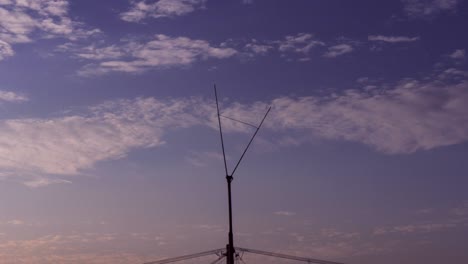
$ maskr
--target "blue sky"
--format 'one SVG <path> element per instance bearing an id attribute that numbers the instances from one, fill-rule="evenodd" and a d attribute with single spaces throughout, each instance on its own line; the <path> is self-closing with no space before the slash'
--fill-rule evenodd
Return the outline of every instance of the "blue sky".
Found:
<path id="1" fill-rule="evenodd" d="M 223 247 L 227 241 L 227 198 L 212 84 L 217 83 L 223 115 L 257 124 L 269 105 L 272 110 L 233 182 L 235 243 L 239 246 L 351 263 L 438 263 L 467 261 L 468 210 L 467 179 L 468 130 L 467 3 L 461 0 L 344 1 L 178 0 L 111 0 L 104 1 L 40 0 L 0 0 L 0 263 L 136 263 Z M 229 167 L 233 167 L 253 131 L 249 127 L 223 118 Z M 267 261 L 246 255 L 246 262 Z M 208 257 L 195 263 L 212 261 Z"/>

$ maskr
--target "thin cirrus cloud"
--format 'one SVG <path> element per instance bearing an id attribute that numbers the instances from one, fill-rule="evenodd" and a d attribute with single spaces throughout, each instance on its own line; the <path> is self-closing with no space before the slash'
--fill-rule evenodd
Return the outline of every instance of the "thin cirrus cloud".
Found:
<path id="1" fill-rule="evenodd" d="M 324 57 L 329 58 L 333 58 L 352 52 L 354 49 L 351 45 L 347 44 L 341 44 L 337 45 L 329 47 L 327 52 L 323 54 Z"/>
<path id="2" fill-rule="evenodd" d="M 29 101 L 29 99 L 27 96 L 10 91 L 0 90 L 0 103 L 2 102 L 17 103 Z"/>
<path id="3" fill-rule="evenodd" d="M 391 226 L 374 228 L 373 233 L 374 236 L 390 235 L 401 234 L 405 235 L 408 234 L 421 234 L 435 232 L 440 232 L 445 230 L 458 228 L 466 226 L 468 223 L 468 218 L 465 217 L 468 215 L 468 201 L 464 201 L 458 206 L 451 209 L 445 213 L 445 216 L 437 221 L 429 220 L 417 223 L 413 223 L 402 225 Z M 430 214 L 434 211 L 426 209 L 424 211 L 429 211 Z M 424 212 L 424 214 L 429 214 L 426 212 Z"/>
<path id="4" fill-rule="evenodd" d="M 201 104 L 195 99 L 160 101 L 153 98 L 139 98 L 132 100 L 119 100 L 105 103 L 88 109 L 86 113 L 48 119 L 13 119 L 0 121 L 0 167 L 2 171 L 1 178 L 15 179 L 31 187 L 39 187 L 54 183 L 63 183 L 68 181 L 49 176 L 53 175 L 66 176 L 80 174 L 82 170 L 90 168 L 100 161 L 123 158 L 131 149 L 154 147 L 164 144 L 162 137 L 167 130 L 172 128 L 192 126 L 201 122 L 195 115 L 204 109 L 196 106 Z"/>
<path id="5" fill-rule="evenodd" d="M 412 42 L 417 41 L 421 38 L 417 37 L 397 36 L 393 36 L 375 35 L 371 35 L 367 37 L 369 41 L 375 41 L 391 43 L 397 43 Z"/>
<path id="6" fill-rule="evenodd" d="M 385 85 L 377 86 L 371 89 L 351 89 L 339 94 L 334 94 L 324 97 L 309 96 L 305 97 L 282 97 L 272 100 L 273 111 L 265 126 L 278 131 L 301 131 L 303 138 L 317 139 L 318 138 L 359 142 L 369 146 L 381 152 L 390 154 L 407 153 L 465 142 L 468 140 L 468 106 L 464 103 L 468 98 L 468 82 L 464 81 L 454 84 L 449 82 L 444 84 L 435 76 L 432 81 L 420 81 L 412 79 L 403 80 L 393 85 Z M 256 113 L 263 111 L 265 104 L 258 103 L 250 106 L 237 106 L 226 109 L 225 114 L 234 118 L 241 118 L 248 121 L 251 112 Z"/>
<path id="7" fill-rule="evenodd" d="M 433 17 L 441 13 L 446 12 L 452 12 L 457 9 L 458 5 L 461 1 L 459 0 L 402 0 L 404 7 L 404 11 L 408 17 L 413 18 L 428 18 Z"/>
<path id="8" fill-rule="evenodd" d="M 150 253 L 143 256 L 132 252 L 119 249 L 115 249 L 115 244 L 111 247 L 112 243 L 127 243 L 129 242 L 143 246 L 149 242 L 145 239 L 141 239 L 130 234 L 102 233 L 83 233 L 73 232 L 64 234 L 59 233 L 37 236 L 26 238 L 13 238 L 5 237 L 0 242 L 0 258 L 3 263 L 35 263 L 39 264 L 56 263 L 83 263 L 96 264 L 119 263 L 142 263 L 161 258 L 160 256 Z M 113 249 L 109 251 L 109 247 Z"/>
<path id="9" fill-rule="evenodd" d="M 120 14 L 120 18 L 125 21 L 130 22 L 139 22 L 148 18 L 155 18 L 172 17 L 185 15 L 199 9 L 203 8 L 206 0 L 165 0 L 153 1 L 153 2 L 144 0 L 142 1 L 136 1 L 131 1 L 131 6 L 129 10 Z"/>
<path id="10" fill-rule="evenodd" d="M 292 51 L 300 53 L 308 53 L 310 50 L 312 48 L 319 45 L 324 45 L 323 41 L 315 40 L 312 34 L 308 33 L 300 33 L 296 35 L 289 35 L 287 36 L 282 40 L 277 41 L 279 48 L 280 51 Z"/>
<path id="11" fill-rule="evenodd" d="M 295 212 L 285 211 L 278 211 L 274 212 L 275 215 L 284 216 L 293 216 L 297 214 Z"/>
<path id="12" fill-rule="evenodd" d="M 89 46 L 80 48 L 69 43 L 59 47 L 58 51 L 68 52 L 81 59 L 85 59 L 93 62 L 86 65 L 77 72 L 82 76 L 89 76 L 109 73 L 114 72 L 140 73 L 155 68 L 159 68 L 179 66 L 186 66 L 200 60 L 204 60 L 212 58 L 217 59 L 224 59 L 234 56 L 237 52 L 235 49 L 227 47 L 217 47 L 204 40 L 193 39 L 186 37 L 172 37 L 160 34 L 150 40 L 145 42 L 130 41 L 120 45 L 114 45 L 102 47 Z"/>
<path id="13" fill-rule="evenodd" d="M 401 154 L 461 143 L 468 141 L 468 104 L 468 82 L 464 80 L 454 83 L 452 79 L 446 83 L 436 75 L 432 81 L 420 81 L 413 79 L 406 79 L 392 85 L 386 84 L 376 85 L 371 89 L 351 89 L 339 94 L 333 94 L 323 97 L 314 96 L 298 97 L 280 97 L 267 102 L 256 102 L 251 104 L 233 103 L 222 106 L 224 115 L 248 122 L 256 122 L 268 104 L 273 108 L 264 128 L 279 138 L 292 132 L 298 133 L 303 140 L 341 140 L 361 143 L 386 154 Z M 0 158 L 1 178 L 15 179 L 31 187 L 39 187 L 54 183 L 64 183 L 69 181 L 56 178 L 76 175 L 95 166 L 99 161 L 120 159 L 134 149 L 156 147 L 165 143 L 164 138 L 169 131 L 200 126 L 216 129 L 213 101 L 201 98 L 182 98 L 167 100 L 151 98 L 137 98 L 130 100 L 119 100 L 106 102 L 88 109 L 84 113 L 48 119 L 12 119 L 0 121 Z M 223 127 L 227 133 L 246 133 L 246 127 L 234 122 L 224 122 Z M 203 159 L 218 157 L 210 153 L 204 155 L 192 155 L 187 158 L 195 165 L 202 166 Z"/>
<path id="14" fill-rule="evenodd" d="M 456 50 L 448 56 L 451 58 L 454 59 L 464 59 L 466 55 L 466 50 L 464 49 L 458 49 Z"/>
<path id="15" fill-rule="evenodd" d="M 13 56 L 15 54 L 10 44 L 4 41 L 0 40 L 0 61 L 4 60 L 5 58 Z"/>
<path id="16" fill-rule="evenodd" d="M 0 60 L 14 55 L 12 45 L 19 43 L 25 43 L 32 42 L 37 39 L 44 38 L 63 37 L 74 40 L 92 35 L 101 32 L 97 29 L 86 29 L 82 23 L 72 20 L 68 15 L 69 2 L 65 0 L 38 0 L 34 1 L 30 0 L 23 1 L 15 0 L 0 0 Z"/>

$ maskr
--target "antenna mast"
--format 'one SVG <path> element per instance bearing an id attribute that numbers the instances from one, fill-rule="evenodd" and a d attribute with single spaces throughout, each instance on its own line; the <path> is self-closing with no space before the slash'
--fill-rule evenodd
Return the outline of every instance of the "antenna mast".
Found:
<path id="1" fill-rule="evenodd" d="M 233 176 L 239 166 L 251 144 L 256 136 L 272 107 L 269 107 L 258 126 L 229 117 L 220 114 L 218 98 L 216 87 L 216 85 L 214 85 L 218 123 L 225 170 L 225 175 L 228 189 L 229 221 L 228 243 L 225 249 L 219 249 L 166 259 L 144 263 L 147 264 L 164 264 L 181 261 L 212 255 L 219 257 L 210 264 L 217 264 L 224 258 L 226 258 L 226 264 L 235 264 L 235 260 L 239 260 L 245 263 L 242 258 L 243 253 L 248 253 L 261 255 L 298 261 L 318 264 L 343 264 L 341 263 L 295 256 L 259 250 L 236 247 L 234 247 L 232 212 L 231 183 L 233 180 Z M 253 127 L 256 129 L 231 173 L 229 174 L 226 158 L 222 128 L 221 117 Z M 236 250 L 241 253 L 236 253 Z"/>
<path id="2" fill-rule="evenodd" d="M 226 246 L 226 264 L 234 264 L 235 250 L 233 236 L 232 213 L 231 185 L 232 180 L 234 174 L 241 162 L 248 149 L 253 141 L 264 121 L 271 109 L 271 107 L 269 107 L 263 118 L 258 126 L 254 126 L 256 130 L 242 154 L 231 174 L 229 174 L 226 159 L 224 143 L 222 130 L 221 119 L 221 115 L 220 115 L 218 99 L 216 85 L 214 85 L 214 90 L 216 102 L 218 122 L 221 142 L 223 156 L 224 162 L 227 185 L 228 189 L 229 219 L 229 224 L 228 243 Z M 245 122 L 239 121 L 232 118 L 224 117 L 241 123 L 247 124 Z"/>

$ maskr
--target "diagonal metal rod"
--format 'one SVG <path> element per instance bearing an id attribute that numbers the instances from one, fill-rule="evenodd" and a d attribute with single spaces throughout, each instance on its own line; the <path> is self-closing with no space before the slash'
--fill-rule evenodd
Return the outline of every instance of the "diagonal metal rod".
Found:
<path id="1" fill-rule="evenodd" d="M 309 263 L 320 264 L 343 264 L 341 263 L 335 262 L 322 260 L 295 256 L 283 254 L 264 251 L 252 249 L 242 248 L 236 247 L 236 251 L 237 250 L 241 252 L 244 252 L 261 255 L 292 260 L 300 261 Z"/>
<path id="2" fill-rule="evenodd" d="M 176 262 L 190 259 L 195 258 L 201 257 L 209 255 L 217 254 L 221 254 L 221 256 L 224 256 L 224 253 L 225 249 L 217 249 L 215 250 L 207 251 L 193 254 L 187 255 L 171 258 L 164 259 L 156 261 L 144 263 L 145 264 L 162 264 Z"/>
<path id="3" fill-rule="evenodd" d="M 222 131 L 221 121 L 219 108 L 217 92 L 216 85 L 214 85 L 214 89 L 216 102 L 217 112 L 219 127 L 220 136 L 221 140 L 222 150 L 223 154 L 224 164 L 226 176 L 228 176 L 228 171 L 226 159 L 224 143 Z"/>
<path id="4" fill-rule="evenodd" d="M 217 263 L 225 257 L 225 255 L 221 255 L 220 257 L 219 255 L 219 258 L 209 264 L 216 264 Z"/>
<path id="5" fill-rule="evenodd" d="M 222 115 L 220 115 L 221 117 L 232 120 L 233 121 L 234 121 L 250 126 L 255 128 L 259 128 L 258 127 L 252 124 L 242 121 L 229 117 Z"/>
<path id="6" fill-rule="evenodd" d="M 263 118 L 260 123 L 252 137 L 249 142 L 245 149 L 231 174 L 231 176 L 233 176 L 238 167 L 242 160 L 244 156 L 254 139 L 261 127 L 263 123 L 271 109 L 271 107 L 269 107 Z"/>

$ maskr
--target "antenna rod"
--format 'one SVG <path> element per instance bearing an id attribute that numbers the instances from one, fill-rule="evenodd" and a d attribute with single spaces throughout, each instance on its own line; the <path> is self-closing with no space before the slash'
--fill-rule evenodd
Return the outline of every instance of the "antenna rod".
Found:
<path id="1" fill-rule="evenodd" d="M 227 165 L 223 138 L 221 122 L 217 92 L 215 84 L 214 88 L 216 103 L 218 119 L 219 128 L 222 148 L 224 162 L 225 168 L 226 177 L 228 188 L 228 193 L 229 215 L 229 224 L 228 243 L 226 246 L 226 260 L 227 264 L 234 264 L 234 256 L 235 252 L 233 239 L 232 216 L 232 212 L 231 189 L 231 183 L 233 179 L 232 175 L 229 175 Z"/>
<path id="2" fill-rule="evenodd" d="M 247 146 L 241 156 L 232 173 L 231 172 L 231 176 L 233 175 L 241 162 L 244 156 L 254 139 L 261 127 L 264 121 L 271 109 L 271 106 L 270 106 L 267 111 L 262 120 L 260 124 L 257 128 L 255 132 L 249 142 Z"/>
<path id="3" fill-rule="evenodd" d="M 224 163 L 225 167 L 226 178 L 228 187 L 228 194 L 229 216 L 229 230 L 228 237 L 229 241 L 226 247 L 226 260 L 227 264 L 234 264 L 235 258 L 235 250 L 233 238 L 232 210 L 231 187 L 231 183 L 235 172 L 254 139 L 271 109 L 271 107 L 269 107 L 258 127 L 252 125 L 232 118 L 224 117 L 229 119 L 256 127 L 256 130 L 242 154 L 234 169 L 230 175 L 228 172 L 224 144 L 221 122 L 221 117 L 219 107 L 216 85 L 214 85 L 214 89 L 216 102 L 218 121 L 221 141 Z"/>
<path id="4" fill-rule="evenodd" d="M 214 88 L 216 102 L 217 112 L 219 128 L 222 149 L 224 162 L 226 176 L 228 176 L 228 171 L 226 159 L 224 144 L 223 136 L 222 131 L 221 121 L 219 108 L 217 92 L 216 85 L 215 83 Z"/>

